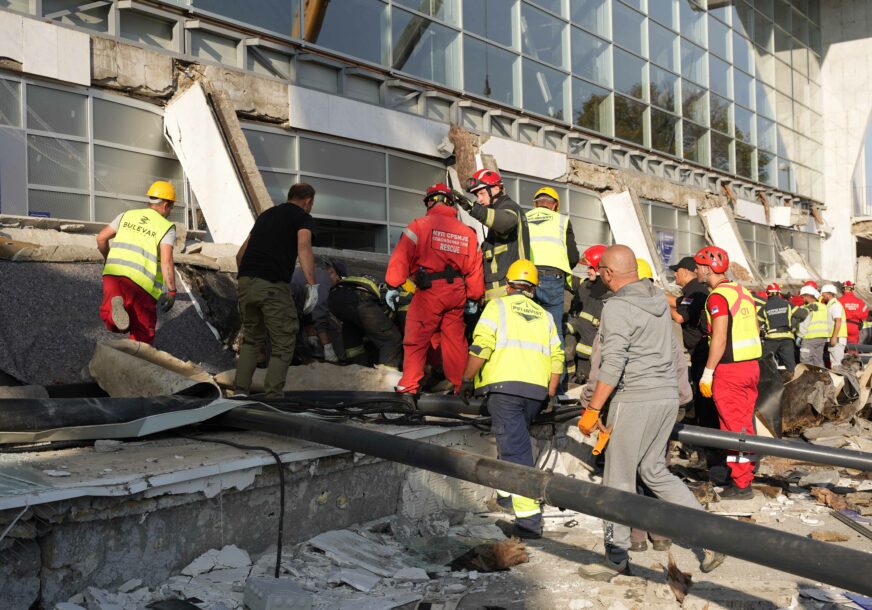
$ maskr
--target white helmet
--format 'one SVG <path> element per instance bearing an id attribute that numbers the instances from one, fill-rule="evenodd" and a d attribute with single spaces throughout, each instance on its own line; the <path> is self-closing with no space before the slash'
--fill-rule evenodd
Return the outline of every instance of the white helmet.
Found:
<path id="1" fill-rule="evenodd" d="M 817 299 L 821 296 L 814 287 L 810 286 L 803 286 L 800 291 L 800 295 L 808 295 Z"/>
<path id="2" fill-rule="evenodd" d="M 839 293 L 836 287 L 832 284 L 825 284 L 821 289 L 821 293 L 829 293 L 834 295 L 834 296 L 839 294 Z"/>

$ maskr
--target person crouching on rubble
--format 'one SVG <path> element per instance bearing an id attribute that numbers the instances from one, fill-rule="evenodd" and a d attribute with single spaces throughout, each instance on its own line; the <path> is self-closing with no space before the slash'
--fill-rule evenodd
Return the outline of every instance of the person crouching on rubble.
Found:
<path id="1" fill-rule="evenodd" d="M 100 310 L 101 317 L 109 331 L 121 333 L 130 331 L 130 338 L 150 345 L 154 343 L 158 303 L 164 313 L 173 307 L 176 297 L 176 289 L 173 250 L 176 235 L 175 224 L 167 219 L 173 209 L 176 198 L 175 188 L 169 182 L 155 181 L 148 190 L 149 208 L 129 210 L 119 215 L 96 235 L 97 246 L 105 261 L 103 272 L 103 300 Z"/>
<path id="2" fill-rule="evenodd" d="M 614 295 L 605 301 L 599 330 L 601 357 L 598 379 L 588 406 L 584 410 L 578 424 L 582 433 L 589 435 L 596 429 L 607 431 L 599 416 L 602 409 L 611 398 L 608 418 L 611 440 L 606 456 L 603 485 L 628 492 L 636 492 L 637 473 L 644 484 L 661 500 L 700 510 L 701 506 L 687 486 L 667 469 L 665 459 L 667 444 L 678 414 L 679 398 L 675 366 L 673 360 L 675 338 L 668 304 L 663 293 L 646 280 L 640 280 L 634 254 L 628 246 L 616 245 L 605 250 L 599 265 L 600 276 Z M 589 579 L 606 581 L 619 574 L 629 574 L 630 526 L 604 521 L 605 557 L 600 563 L 579 569 L 580 574 Z M 724 561 L 725 555 L 706 550 L 701 566 L 702 572 L 711 572 Z"/>

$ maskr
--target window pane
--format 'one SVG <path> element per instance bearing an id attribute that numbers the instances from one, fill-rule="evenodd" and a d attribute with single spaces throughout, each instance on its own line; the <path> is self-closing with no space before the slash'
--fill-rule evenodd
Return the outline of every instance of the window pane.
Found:
<path id="1" fill-rule="evenodd" d="M 318 216 L 331 216 L 386 221 L 385 188 L 343 182 L 307 176 L 301 176 L 301 181 L 309 183 L 315 188 L 317 193 L 313 213 Z"/>
<path id="2" fill-rule="evenodd" d="M 590 31 L 605 37 L 609 37 L 609 19 L 608 0 L 571 0 L 570 5 L 570 17 L 573 24 L 583 27 Z M 477 3 L 476 0 L 466 0 L 464 4 Z"/>
<path id="3" fill-rule="evenodd" d="M 55 132 L 78 136 L 87 136 L 87 98 L 83 95 L 31 85 L 27 85 L 27 128 L 37 130 Z"/>
<path id="4" fill-rule="evenodd" d="M 595 244 L 610 244 L 612 241 L 612 236 L 607 222 L 602 222 L 592 221 L 570 215 L 576 242 L 580 247 L 580 251 Z"/>
<path id="5" fill-rule="evenodd" d="M 754 115 L 751 111 L 745 109 L 738 106 L 734 106 L 735 130 L 735 138 L 750 144 L 754 143 L 753 133 Z"/>
<path id="6" fill-rule="evenodd" d="M 758 13 L 755 13 L 754 28 L 754 43 L 768 51 L 773 51 L 773 26 L 770 20 Z"/>
<path id="7" fill-rule="evenodd" d="M 66 141 L 49 137 L 33 136 L 28 136 L 28 183 L 35 184 L 84 189 L 89 189 L 89 180 L 88 147 L 86 143 Z"/>
<path id="8" fill-rule="evenodd" d="M 677 35 L 652 21 L 649 21 L 649 56 L 651 61 L 670 70 L 677 70 L 676 51 L 676 47 Z"/>
<path id="9" fill-rule="evenodd" d="M 740 104 L 749 109 L 753 107 L 755 96 L 753 79 L 749 74 L 733 68 L 734 88 L 734 95 L 736 103 Z"/>
<path id="10" fill-rule="evenodd" d="M 774 99 L 775 93 L 771 88 L 758 81 L 756 84 L 755 91 L 756 103 L 755 107 L 758 114 L 771 118 L 775 118 L 774 103 Z"/>
<path id="11" fill-rule="evenodd" d="M 736 165 L 736 173 L 753 180 L 753 160 L 754 150 L 753 146 L 736 141 L 735 143 Z"/>
<path id="12" fill-rule="evenodd" d="M 731 171 L 730 156 L 730 148 L 731 138 L 712 132 L 711 135 L 711 155 L 712 157 L 711 164 L 713 168 L 727 172 Z"/>
<path id="13" fill-rule="evenodd" d="M 295 140 L 292 136 L 253 130 L 243 129 L 248 144 L 257 165 L 261 167 L 268 167 L 289 170 L 296 169 Z"/>
<path id="14" fill-rule="evenodd" d="M 372 252 L 387 252 L 387 227 L 380 225 L 354 222 L 323 219 L 316 216 L 315 221 L 315 229 L 313 237 L 313 246 L 337 249 L 345 249 Z"/>
<path id="15" fill-rule="evenodd" d="M 696 125 L 685 120 L 683 123 L 683 157 L 688 160 L 699 163 L 703 165 L 708 165 L 708 161 L 707 130 L 703 127 Z"/>
<path id="16" fill-rule="evenodd" d="M 53 17 L 54 20 L 64 24 L 100 32 L 108 32 L 108 22 L 109 6 L 101 6 L 81 11 L 75 9 L 86 3 L 79 0 L 43 0 L 42 4 L 44 16 L 48 17 L 57 12 L 65 12 Z"/>
<path id="17" fill-rule="evenodd" d="M 731 105 L 729 101 L 712 94 L 710 97 L 711 111 L 711 127 L 725 134 L 732 135 L 732 123 L 730 109 Z"/>
<path id="18" fill-rule="evenodd" d="M 94 145 L 94 182 L 96 191 L 126 195 L 143 196 L 154 180 L 164 180 L 173 182 L 177 191 L 177 205 L 183 201 L 184 191 L 181 180 L 182 176 L 180 164 L 175 160 Z"/>
<path id="19" fill-rule="evenodd" d="M 740 69 L 748 72 L 752 72 L 754 68 L 754 51 L 749 41 L 734 31 L 733 38 L 733 64 Z"/>
<path id="20" fill-rule="evenodd" d="M 94 139 L 116 143 L 128 146 L 172 154 L 173 151 L 163 134 L 163 119 L 160 115 L 141 109 L 96 98 L 93 98 L 94 124 Z"/>
<path id="21" fill-rule="evenodd" d="M 286 174 L 261 170 L 261 175 L 263 179 L 271 200 L 276 203 L 286 201 L 288 192 L 291 186 L 298 181 L 296 174 Z"/>
<path id="22" fill-rule="evenodd" d="M 709 119 L 709 115 L 705 89 L 692 84 L 688 81 L 682 80 L 682 102 L 683 116 L 703 125 L 708 125 Z"/>
<path id="23" fill-rule="evenodd" d="M 729 27 L 717 19 L 710 16 L 708 21 L 709 29 L 709 51 L 722 59 L 729 60 L 729 49 L 730 31 Z"/>
<path id="24" fill-rule="evenodd" d="M 259 0 L 255 2 L 240 2 L 236 0 L 194 0 L 190 2 L 197 7 L 245 23 L 277 33 L 287 35 L 291 34 L 293 13 L 290 9 L 291 2 L 287 0 Z"/>
<path id="25" fill-rule="evenodd" d="M 651 113 L 651 129 L 652 147 L 656 149 L 671 155 L 677 155 L 677 133 L 678 117 L 652 108 Z"/>
<path id="26" fill-rule="evenodd" d="M 173 36 L 174 22 L 129 10 L 119 11 L 120 17 L 120 37 L 140 43 L 165 49 L 173 49 Z"/>
<path id="27" fill-rule="evenodd" d="M 191 54 L 200 58 L 217 62 L 232 66 L 238 67 L 237 45 L 240 41 L 208 32 L 196 30 L 190 31 L 191 43 Z"/>
<path id="28" fill-rule="evenodd" d="M 605 86 L 611 86 L 610 44 L 578 28 L 572 28 L 571 32 L 572 38 L 572 70 L 574 74 L 585 78 L 595 83 Z"/>
<path id="29" fill-rule="evenodd" d="M 397 223 L 408 224 L 417 217 L 424 215 L 426 211 L 422 201 L 423 193 L 413 193 L 391 189 L 390 192 L 390 222 Z"/>
<path id="30" fill-rule="evenodd" d="M 705 25 L 706 27 L 705 11 L 698 6 L 693 0 L 679 0 L 680 31 L 683 37 L 688 39 L 701 46 L 706 46 Z"/>
<path id="31" fill-rule="evenodd" d="M 420 12 L 435 19 L 449 23 L 453 25 L 457 24 L 459 20 L 457 5 L 457 0 L 394 0 L 394 4 L 400 5 Z"/>
<path id="32" fill-rule="evenodd" d="M 481 95 L 512 106 L 518 106 L 517 96 L 515 92 L 517 55 L 468 36 L 464 36 L 464 75 L 465 90 L 470 93 Z"/>
<path id="33" fill-rule="evenodd" d="M 732 98 L 732 94 L 731 89 L 732 81 L 730 73 L 730 67 L 728 63 L 717 58 L 709 54 L 710 74 L 710 87 L 712 91 L 728 99 Z"/>
<path id="34" fill-rule="evenodd" d="M 645 67 L 646 61 L 620 49 L 615 47 L 614 52 L 614 86 L 615 90 L 639 99 L 643 99 L 645 87 Z"/>
<path id="35" fill-rule="evenodd" d="M 674 29 L 674 16 L 673 12 L 674 4 L 673 0 L 649 0 L 648 7 L 648 13 L 651 18 L 656 20 L 661 24 L 673 29 Z"/>
<path id="36" fill-rule="evenodd" d="M 90 204 L 88 195 L 35 190 L 31 189 L 28 192 L 28 209 L 30 215 L 43 215 L 47 214 L 52 218 L 90 221 Z"/>
<path id="37" fill-rule="evenodd" d="M 639 55 L 643 55 L 644 25 L 644 16 L 620 3 L 614 1 L 613 6 L 613 14 L 614 30 L 613 39 L 615 43 Z"/>
<path id="38" fill-rule="evenodd" d="M 383 182 L 385 178 L 385 157 L 382 153 L 306 138 L 300 138 L 300 166 L 302 170 L 318 173 L 374 182 Z"/>
<path id="39" fill-rule="evenodd" d="M 569 211 L 573 216 L 580 216 L 589 219 L 605 221 L 606 219 L 602 203 L 600 199 L 594 195 L 583 191 L 570 190 L 569 195 L 569 200 L 570 204 Z M 574 221 L 573 226 L 577 226 L 578 221 Z"/>
<path id="40" fill-rule="evenodd" d="M 776 128 L 774 122 L 759 116 L 757 116 L 757 143 L 759 148 L 772 152 L 776 152 Z"/>
<path id="41" fill-rule="evenodd" d="M 418 190 L 423 193 L 428 186 L 440 182 L 445 182 L 445 167 L 438 167 L 404 158 L 389 155 L 389 165 L 390 185 L 397 186 Z"/>
<path id="42" fill-rule="evenodd" d="M 523 54 L 543 62 L 560 67 L 564 66 L 563 54 L 564 46 L 563 41 L 565 26 L 564 22 L 529 5 L 522 5 L 521 24 Z"/>
<path id="43" fill-rule="evenodd" d="M 563 16 L 562 4 L 562 0 L 528 0 L 531 2 L 538 5 L 543 8 L 549 11 L 559 15 Z"/>
<path id="44" fill-rule="evenodd" d="M 107 197 L 101 197 L 99 196 L 95 198 L 95 222 L 101 222 L 108 223 L 115 219 L 118 215 L 133 209 L 145 208 L 147 204 L 141 201 L 136 201 Z M 173 213 L 177 210 L 174 208 Z"/>
<path id="45" fill-rule="evenodd" d="M 385 63 L 382 51 L 382 41 L 387 39 L 386 5 L 380 0 L 343 0 L 343 2 L 320 3 L 307 5 L 306 22 L 318 23 L 318 17 L 315 13 L 316 9 L 322 12 L 320 27 L 306 27 L 304 40 L 374 63 Z"/>
<path id="46" fill-rule="evenodd" d="M 774 154 L 771 154 L 758 149 L 758 181 L 774 186 L 777 186 L 777 159 Z"/>
<path id="47" fill-rule="evenodd" d="M 291 60 L 290 56 L 264 48 L 250 47 L 246 57 L 247 64 L 246 69 L 261 75 L 276 77 L 289 80 L 292 72 L 290 68 Z M 353 77 L 349 77 L 349 81 Z"/>
<path id="48" fill-rule="evenodd" d="M 459 84 L 459 68 L 456 51 L 457 36 L 454 30 L 405 11 L 394 9 L 392 14 L 393 54 L 392 65 L 394 69 L 401 70 L 424 79 L 438 82 L 450 86 Z"/>
<path id="49" fill-rule="evenodd" d="M 659 107 L 673 112 L 677 112 L 676 100 L 677 100 L 679 77 L 673 73 L 652 66 L 649 67 L 650 75 L 650 99 L 651 103 Z"/>
<path id="50" fill-rule="evenodd" d="M 682 76 L 691 80 L 701 85 L 705 86 L 707 82 L 707 75 L 705 57 L 705 53 L 703 49 L 683 39 L 680 44 L 681 52 L 681 70 Z"/>
<path id="51" fill-rule="evenodd" d="M 557 71 L 543 66 L 525 58 L 523 64 L 524 108 L 529 111 L 548 116 L 562 121 L 564 117 L 564 84 L 567 76 Z"/>
<path id="52" fill-rule="evenodd" d="M 463 2 L 463 26 L 466 30 L 508 47 L 514 47 L 513 38 L 513 7 L 517 0 L 478 0 L 471 2 L 467 0 Z"/>
<path id="53" fill-rule="evenodd" d="M 615 110 L 615 137 L 630 141 L 642 145 L 644 144 L 643 127 L 644 112 L 646 107 L 644 104 L 616 94 L 614 98 Z"/>
<path id="54" fill-rule="evenodd" d="M 609 98 L 609 91 L 578 79 L 573 79 L 573 119 L 575 124 L 581 127 L 593 130 L 606 135 L 611 133 L 611 122 Z"/>
<path id="55" fill-rule="evenodd" d="M 20 127 L 21 122 L 20 109 L 20 83 L 3 79 L 0 79 L 0 124 L 16 127 Z"/>

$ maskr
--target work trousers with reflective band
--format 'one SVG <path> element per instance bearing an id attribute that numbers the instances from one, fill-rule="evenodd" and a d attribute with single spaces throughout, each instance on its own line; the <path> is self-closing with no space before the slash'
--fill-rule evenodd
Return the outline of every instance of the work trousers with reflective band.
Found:
<path id="1" fill-rule="evenodd" d="M 712 389 L 714 401 L 718 412 L 721 430 L 755 436 L 754 410 L 758 393 L 757 389 L 760 373 L 758 360 L 750 361 L 719 364 L 715 369 Z M 753 471 L 756 458 L 753 453 L 743 453 L 728 451 L 727 462 L 734 484 L 740 488 L 747 488 L 754 479 Z"/>
<path id="2" fill-rule="evenodd" d="M 487 408 L 492 420 L 491 428 L 495 437 L 499 459 L 505 461 L 525 466 L 534 466 L 529 426 L 543 406 L 543 401 L 518 396 L 491 392 L 487 398 Z M 538 500 L 511 494 L 511 503 L 517 526 L 541 534 L 542 528 L 541 506 Z M 507 494 L 498 490 L 498 494 L 505 498 Z"/>
<path id="3" fill-rule="evenodd" d="M 833 369 L 840 367 L 844 358 L 847 344 L 847 339 L 843 338 L 839 338 L 835 346 L 830 345 L 827 341 L 827 346 L 830 364 L 830 368 Z"/>
<path id="4" fill-rule="evenodd" d="M 103 299 L 100 310 L 100 315 L 108 330 L 112 332 L 121 332 L 115 327 L 112 317 L 111 299 L 119 295 L 124 301 L 124 308 L 129 317 L 129 335 L 130 339 L 152 345 L 154 341 L 157 317 L 156 312 L 156 300 L 142 288 L 130 279 L 126 277 L 103 275 Z"/>
<path id="5" fill-rule="evenodd" d="M 269 398 L 282 397 L 288 368 L 293 356 L 299 324 L 296 307 L 291 296 L 289 283 L 271 282 L 260 278 L 242 277 L 238 281 L 239 307 L 242 320 L 243 342 L 240 348 L 235 381 L 235 388 L 238 392 L 249 393 L 254 371 L 265 344 L 267 333 L 269 337 L 271 350 L 264 383 L 264 392 Z"/>
<path id="6" fill-rule="evenodd" d="M 607 425 L 614 427 L 606 449 L 603 485 L 611 488 L 633 493 L 637 492 L 637 477 L 659 499 L 695 509 L 703 509 L 685 484 L 668 470 L 665 457 L 669 438 L 676 421 L 678 409 L 678 398 L 645 402 L 621 402 L 619 391 L 610 404 Z M 604 522 L 604 535 L 607 559 L 616 563 L 627 559 L 631 540 L 631 527 L 617 523 Z"/>
<path id="7" fill-rule="evenodd" d="M 795 349 L 795 341 L 787 338 L 773 339 L 764 338 L 763 343 L 763 357 L 773 354 L 779 364 L 783 364 L 788 372 L 793 372 L 796 366 Z"/>
<path id="8" fill-rule="evenodd" d="M 374 296 L 352 287 L 339 287 L 331 291 L 328 300 L 329 311 L 342 322 L 342 336 L 346 360 L 366 365 L 372 362 L 367 350 L 365 341 L 371 343 L 377 351 L 375 363 L 399 370 L 403 357 L 401 332 L 387 315 L 382 304 Z"/>
<path id="9" fill-rule="evenodd" d="M 397 387 L 398 392 L 417 393 L 424 373 L 424 368 L 433 335 L 437 332 L 441 333 L 441 346 L 443 370 L 446 378 L 458 389 L 461 383 L 463 371 L 466 365 L 468 344 L 465 335 L 465 327 L 463 315 L 466 298 L 466 289 L 462 278 L 456 278 L 451 284 L 443 279 L 434 281 L 431 288 L 417 291 L 412 299 L 406 319 L 404 341 L 403 375 Z"/>
<path id="10" fill-rule="evenodd" d="M 811 339 L 802 339 L 800 344 L 799 353 L 799 357 L 800 363 L 807 364 L 823 368 L 825 366 L 824 361 L 824 351 L 828 340 L 824 338 L 813 338 Z"/>

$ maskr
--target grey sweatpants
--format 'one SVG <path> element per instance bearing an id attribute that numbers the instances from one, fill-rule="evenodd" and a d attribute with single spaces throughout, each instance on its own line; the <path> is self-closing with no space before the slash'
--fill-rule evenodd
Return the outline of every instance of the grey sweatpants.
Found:
<path id="1" fill-rule="evenodd" d="M 678 407 L 678 399 L 658 400 L 646 403 L 621 403 L 619 393 L 610 404 L 607 426 L 614 426 L 606 453 L 603 485 L 632 493 L 636 493 L 636 473 L 659 499 L 688 507 L 702 510 L 701 506 L 687 486 L 667 469 L 665 461 L 666 449 L 670 434 L 674 426 Z M 604 522 L 606 553 L 609 560 L 616 563 L 627 559 L 631 540 L 631 528 L 618 523 Z"/>
<path id="2" fill-rule="evenodd" d="M 815 338 L 811 339 L 802 339 L 799 350 L 800 362 L 806 364 L 820 367 L 824 367 L 824 351 L 828 341 L 826 338 Z"/>
<path id="3" fill-rule="evenodd" d="M 841 366 L 846 351 L 847 339 L 840 338 L 835 346 L 830 346 L 827 342 L 827 347 L 829 354 L 831 369 L 835 369 Z"/>

